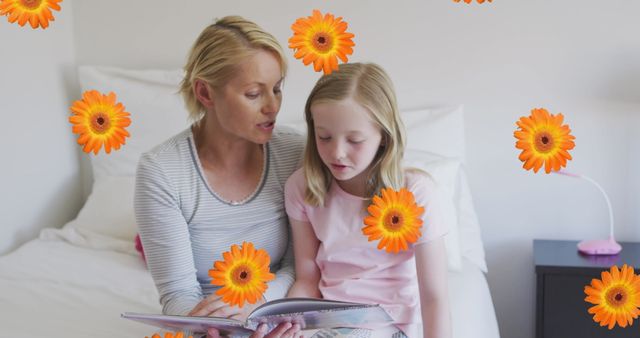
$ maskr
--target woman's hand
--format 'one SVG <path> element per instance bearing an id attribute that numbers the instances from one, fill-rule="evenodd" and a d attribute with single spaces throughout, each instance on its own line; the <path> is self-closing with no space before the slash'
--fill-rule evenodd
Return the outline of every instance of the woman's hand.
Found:
<path id="1" fill-rule="evenodd" d="M 199 303 L 194 308 L 188 315 L 191 316 L 224 317 L 244 321 L 253 310 L 266 301 L 262 298 L 254 304 L 245 304 L 242 308 L 235 306 L 230 306 L 222 301 L 221 297 L 213 294 L 204 299 Z M 261 324 L 258 328 L 249 338 L 293 338 L 302 337 L 299 324 L 286 323 L 282 323 L 267 334 L 267 325 Z M 207 338 L 220 338 L 218 330 L 214 329 L 208 329 Z"/>
<path id="2" fill-rule="evenodd" d="M 261 324 L 258 328 L 249 338 L 295 338 L 302 337 L 299 324 L 281 323 L 269 333 L 267 335 L 267 325 Z M 220 338 L 220 335 L 217 329 L 209 329 L 207 334 L 207 338 Z"/>
<path id="3" fill-rule="evenodd" d="M 241 307 L 231 306 L 223 302 L 220 296 L 213 294 L 204 299 L 194 307 L 194 309 L 188 314 L 190 316 L 222 317 L 240 320 L 245 320 L 252 311 L 259 306 L 265 303 L 264 298 L 260 298 L 255 304 L 251 304 L 247 303 Z"/>

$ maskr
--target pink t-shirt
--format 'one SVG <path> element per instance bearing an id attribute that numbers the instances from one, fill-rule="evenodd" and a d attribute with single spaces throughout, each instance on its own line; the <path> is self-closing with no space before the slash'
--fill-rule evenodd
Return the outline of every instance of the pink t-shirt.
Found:
<path id="1" fill-rule="evenodd" d="M 326 196 L 324 207 L 311 207 L 303 201 L 306 183 L 302 169 L 298 169 L 288 179 L 285 186 L 285 207 L 290 218 L 301 221 L 310 222 L 315 233 L 320 242 L 316 260 L 321 273 L 319 288 L 324 298 L 345 301 L 379 304 L 387 311 L 394 320 L 396 325 L 412 338 L 418 336 L 422 329 L 418 285 L 414 255 L 414 246 L 443 236 L 447 230 L 440 208 L 441 196 L 434 182 L 425 175 L 410 171 L 405 172 L 405 186 L 414 194 L 417 204 L 424 207 L 422 235 L 415 244 L 409 246 L 409 250 L 395 254 L 377 249 L 378 241 L 369 242 L 361 230 L 364 226 L 363 220 L 367 215 L 363 198 L 346 193 L 334 180 Z"/>

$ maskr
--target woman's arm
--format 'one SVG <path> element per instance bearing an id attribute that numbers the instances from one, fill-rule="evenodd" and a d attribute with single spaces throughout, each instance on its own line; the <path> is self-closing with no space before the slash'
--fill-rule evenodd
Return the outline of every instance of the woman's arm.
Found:
<path id="1" fill-rule="evenodd" d="M 179 207 L 179 199 L 175 190 L 160 164 L 154 156 L 146 154 L 141 157 L 137 170 L 134 205 L 136 220 L 144 250 L 148 268 L 154 280 L 160 296 L 160 300 L 165 314 L 184 315 L 193 309 L 203 298 L 202 290 L 196 276 L 196 272 L 188 227 Z"/>
<path id="2" fill-rule="evenodd" d="M 275 279 L 267 283 L 268 287 L 263 296 L 263 300 L 266 302 L 277 299 L 284 298 L 295 280 L 294 261 L 294 254 L 292 244 L 292 237 L 291 230 L 289 227 L 288 232 L 289 232 L 286 243 L 287 248 L 283 256 L 280 261 L 280 268 L 274 272 L 275 276 Z"/>
<path id="3" fill-rule="evenodd" d="M 416 267 L 418 278 L 424 337 L 435 338 L 452 338 L 452 329 L 447 281 L 447 261 L 443 237 L 440 237 L 432 241 L 415 246 Z"/>
<path id="4" fill-rule="evenodd" d="M 318 288 L 320 277 L 320 271 L 315 261 L 319 245 L 319 241 L 316 236 L 310 223 L 293 219 L 290 218 L 293 237 L 293 244 L 295 259 L 295 271 L 296 279 L 287 296 L 288 297 L 302 297 L 323 298 Z"/>

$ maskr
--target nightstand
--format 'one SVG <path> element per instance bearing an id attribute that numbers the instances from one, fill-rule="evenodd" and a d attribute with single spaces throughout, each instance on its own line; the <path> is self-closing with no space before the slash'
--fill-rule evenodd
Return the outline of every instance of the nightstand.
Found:
<path id="1" fill-rule="evenodd" d="M 587 311 L 593 305 L 584 301 L 585 296 L 584 288 L 594 278 L 600 279 L 600 273 L 614 265 L 620 267 L 624 264 L 630 265 L 637 269 L 640 268 L 640 243 L 621 242 L 623 250 L 616 256 L 588 256 L 577 253 L 577 241 L 541 240 L 533 240 L 533 253 L 537 278 L 536 295 L 536 338 L 594 338 L 609 337 L 622 338 L 631 337 L 636 338 L 640 337 L 640 322 L 636 319 L 631 327 L 621 328 L 617 326 L 611 330 L 596 323 Z"/>

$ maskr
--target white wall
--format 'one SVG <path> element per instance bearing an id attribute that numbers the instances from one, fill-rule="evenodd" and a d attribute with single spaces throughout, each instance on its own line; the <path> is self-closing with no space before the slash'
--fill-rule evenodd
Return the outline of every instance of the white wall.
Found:
<path id="1" fill-rule="evenodd" d="M 629 134 L 630 138 L 630 144 L 628 154 L 630 160 L 629 172 L 627 176 L 628 184 L 627 209 L 630 213 L 629 218 L 629 224 L 631 224 L 629 238 L 640 238 L 640 177 L 640 149 L 640 130 L 640 113 L 636 113 L 630 118 L 629 127 L 631 131 Z M 636 87 L 636 91 L 640 92 L 640 88 Z"/>
<path id="2" fill-rule="evenodd" d="M 28 24 L 24 27 L 8 23 L 5 16 L 0 17 L 0 40 L 2 45 L 0 53 L 0 114 L 2 121 L 0 125 L 0 153 L 2 164 L 0 168 L 0 186 L 3 192 L 0 198 L 0 254 L 8 252 L 28 240 L 37 236 L 39 230 L 45 227 L 58 227 L 74 217 L 81 205 L 80 196 L 78 153 L 67 117 L 69 104 L 76 95 L 78 88 L 75 77 L 75 53 L 73 42 L 72 10 L 70 4 L 65 1 L 62 11 L 55 14 L 56 19 L 47 30 L 33 30 Z"/>
<path id="3" fill-rule="evenodd" d="M 640 124 L 640 20 L 640 1 L 616 1 L 544 0 L 532 1 L 496 0 L 490 4 L 468 5 L 447 0 L 373 2 L 362 0 L 340 1 L 189 1 L 147 0 L 129 1 L 67 0 L 51 30 L 33 32 L 2 22 L 0 28 L 2 77 L 0 81 L 1 110 L 7 124 L 2 127 L 2 188 L 9 192 L 2 197 L 2 241 L 13 242 L 4 235 L 17 232 L 20 239 L 29 237 L 41 226 L 56 225 L 69 217 L 77 207 L 77 152 L 68 126 L 66 107 L 79 93 L 69 92 L 73 45 L 69 40 L 73 28 L 78 63 L 120 66 L 130 68 L 180 68 L 188 49 L 202 28 L 216 17 L 237 13 L 256 21 L 286 45 L 293 21 L 317 8 L 345 17 L 356 36 L 355 61 L 374 61 L 385 67 L 394 79 L 402 108 L 415 107 L 428 103 L 464 103 L 466 107 L 469 176 L 484 236 L 490 270 L 489 278 L 503 337 L 533 337 L 534 281 L 531 253 L 532 238 L 580 239 L 602 237 L 608 233 L 606 208 L 598 191 L 585 182 L 557 176 L 535 175 L 520 168 L 512 134 L 518 117 L 535 107 L 546 107 L 553 113 L 564 113 L 578 140 L 568 169 L 589 175 L 601 183 L 610 195 L 616 216 L 618 239 L 640 241 L 640 179 L 635 173 L 640 172 L 640 143 L 637 128 Z M 305 97 L 319 75 L 292 58 L 280 120 L 300 119 Z M 71 28 L 71 2 L 75 27 Z"/>

